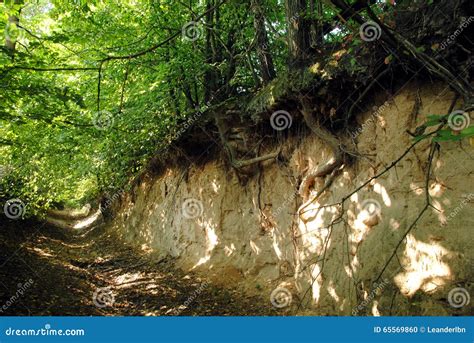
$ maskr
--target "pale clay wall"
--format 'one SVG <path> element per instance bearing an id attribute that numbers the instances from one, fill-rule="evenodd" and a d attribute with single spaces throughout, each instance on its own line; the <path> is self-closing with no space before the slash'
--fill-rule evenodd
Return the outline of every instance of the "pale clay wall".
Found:
<path id="1" fill-rule="evenodd" d="M 133 203 L 130 196 L 124 201 L 112 228 L 126 240 L 162 256 L 176 257 L 179 267 L 206 275 L 215 282 L 232 287 L 238 286 L 251 294 L 260 293 L 268 300 L 272 290 L 281 285 L 293 293 L 292 305 L 281 312 L 315 315 L 427 315 L 472 314 L 472 302 L 458 309 L 448 305 L 448 291 L 461 286 L 473 295 L 474 258 L 472 233 L 474 192 L 473 187 L 474 151 L 469 142 L 455 143 L 441 143 L 441 156 L 435 158 L 430 189 L 434 204 L 440 211 L 430 208 L 400 247 L 397 255 L 377 284 L 373 283 L 404 233 L 423 207 L 425 199 L 423 191 L 429 143 L 424 141 L 394 169 L 346 201 L 344 218 L 347 222 L 334 225 L 330 236 L 327 226 L 337 214 L 335 206 L 315 211 L 318 206 L 337 202 L 365 180 L 382 170 L 404 152 L 412 141 L 405 131 L 408 118 L 414 105 L 416 88 L 412 85 L 403 90 L 384 106 L 379 117 L 372 122 L 373 112 L 366 112 L 359 120 L 365 129 L 358 137 L 358 151 L 365 156 L 343 172 L 325 195 L 312 205 L 301 221 L 295 215 L 297 208 L 294 179 L 307 167 L 326 162 L 329 151 L 317 138 L 309 137 L 293 152 L 289 168 L 266 162 L 261 184 L 261 204 L 267 219 L 261 219 L 258 206 L 258 177 L 254 177 L 245 187 L 240 186 L 235 176 L 223 168 L 223 161 L 218 160 L 190 170 L 188 181 L 183 181 L 181 172 L 170 170 L 156 179 L 143 182 Z M 423 87 L 420 91 L 423 104 L 414 127 L 420 124 L 428 114 L 446 114 L 454 95 L 441 85 Z M 202 202 L 202 214 L 194 219 L 184 218 L 181 205 L 190 197 Z M 361 207 L 364 199 L 375 199 L 382 205 L 380 216 L 371 216 Z M 321 262 L 326 241 L 326 263 Z M 304 307 L 296 309 L 303 298 Z"/>

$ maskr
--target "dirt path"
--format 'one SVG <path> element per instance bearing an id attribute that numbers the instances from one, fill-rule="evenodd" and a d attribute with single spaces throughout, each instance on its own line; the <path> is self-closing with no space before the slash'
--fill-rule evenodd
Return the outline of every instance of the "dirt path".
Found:
<path id="1" fill-rule="evenodd" d="M 25 222 L 0 227 L 0 315 L 214 315 L 280 315 L 284 313 L 273 308 L 267 299 L 256 297 L 247 297 L 235 290 L 225 290 L 191 274 L 186 274 L 173 268 L 172 261 L 159 261 L 151 255 L 138 251 L 126 246 L 100 227 L 75 235 L 67 231 Z"/>

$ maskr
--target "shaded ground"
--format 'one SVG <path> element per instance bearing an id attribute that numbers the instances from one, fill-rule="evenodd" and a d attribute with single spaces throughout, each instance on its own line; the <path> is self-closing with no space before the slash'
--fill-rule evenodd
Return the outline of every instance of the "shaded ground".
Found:
<path id="1" fill-rule="evenodd" d="M 124 245 L 100 227 L 78 234 L 33 223 L 18 222 L 5 225 L 0 222 L 0 315 L 272 315 L 283 314 L 272 307 L 269 300 L 257 297 L 248 297 L 235 290 L 226 290 L 214 286 L 192 274 L 186 274 L 173 268 L 172 261 L 159 261 L 151 255 Z"/>

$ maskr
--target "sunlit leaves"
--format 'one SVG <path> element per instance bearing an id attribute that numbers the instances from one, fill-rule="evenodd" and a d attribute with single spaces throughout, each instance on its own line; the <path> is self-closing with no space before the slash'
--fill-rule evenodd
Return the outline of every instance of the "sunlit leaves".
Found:
<path id="1" fill-rule="evenodd" d="M 460 111 L 456 112 L 462 113 L 462 117 L 457 119 L 463 119 L 462 123 L 456 123 L 453 117 L 454 112 L 450 115 L 427 115 L 427 121 L 419 128 L 427 129 L 431 127 L 437 127 L 437 130 L 432 133 L 420 134 L 415 137 L 415 141 L 419 141 L 429 137 L 433 137 L 433 141 L 437 142 L 456 141 L 460 141 L 466 138 L 474 137 L 474 126 L 469 126 L 470 121 L 467 113 Z"/>
<path id="2" fill-rule="evenodd" d="M 170 136 L 179 130 L 178 124 L 194 113 L 187 93 L 202 106 L 205 91 L 204 76 L 206 72 L 218 71 L 223 75 L 229 74 L 228 84 L 242 92 L 250 92 L 256 85 L 249 62 L 258 63 L 255 48 L 249 49 L 254 38 L 253 20 L 248 11 L 248 1 L 230 1 L 219 10 L 219 24 L 212 28 L 216 46 L 212 47 L 222 55 L 214 63 L 207 63 L 205 36 L 196 41 L 183 40 L 180 35 L 158 49 L 137 58 L 103 61 L 110 56 L 125 56 L 143 51 L 167 39 L 170 35 L 181 32 L 182 26 L 206 10 L 205 2 L 196 0 L 179 3 L 173 0 L 150 1 L 146 0 L 127 1 L 117 0 L 30 0 L 21 7 L 20 26 L 12 28 L 11 35 L 18 41 L 14 58 L 0 50 L 0 135 L 5 144 L 0 145 L 0 165 L 11 165 L 14 170 L 1 185 L 4 191 L 27 201 L 33 213 L 54 204 L 67 204 L 75 206 L 88 201 L 94 201 L 104 189 L 121 188 L 143 168 L 150 156 L 171 142 Z M 270 49 L 274 51 L 276 68 L 281 70 L 286 63 L 284 8 L 278 0 L 265 0 L 264 4 L 268 17 Z M 102 130 L 96 127 L 93 120 L 99 110 L 113 115 L 113 125 Z M 95 70 L 53 70 L 62 67 L 95 68 Z M 98 69 L 101 64 L 100 98 L 98 98 Z M 0 28 L 5 27 L 9 15 L 1 17 Z M 26 68 L 8 69 L 19 65 Z M 9 10 L 18 12 L 18 7 Z M 324 13 L 329 17 L 334 13 Z"/>

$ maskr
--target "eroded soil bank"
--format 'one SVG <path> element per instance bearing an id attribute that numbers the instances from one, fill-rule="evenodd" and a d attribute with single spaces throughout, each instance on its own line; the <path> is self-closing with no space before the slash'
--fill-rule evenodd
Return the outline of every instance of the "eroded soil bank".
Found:
<path id="1" fill-rule="evenodd" d="M 352 135 L 357 153 L 354 163 L 346 165 L 325 193 L 298 213 L 302 201 L 297 188 L 307 171 L 327 161 L 330 156 L 330 149 L 312 135 L 281 139 L 281 149 L 287 161 L 267 161 L 244 183 L 217 157 L 199 165 L 191 163 L 187 168 L 170 166 L 163 174 L 145 178 L 115 206 L 113 221 L 90 229 L 54 228 L 45 224 L 9 222 L 0 229 L 0 285 L 1 315 L 280 315 L 295 314 L 318 315 L 466 315 L 474 313 L 468 298 L 473 291 L 474 255 L 472 235 L 474 193 L 472 189 L 474 164 L 472 145 L 465 141 L 442 143 L 429 164 L 430 143 L 422 142 L 406 153 L 413 140 L 405 131 L 406 127 L 416 128 L 431 114 L 446 114 L 454 96 L 440 84 L 418 88 L 413 85 L 405 88 L 392 98 L 376 98 L 377 109 L 363 114 Z M 387 172 L 373 180 L 351 196 L 346 196 L 393 164 Z M 423 213 L 427 191 L 432 205 Z M 315 184 L 313 196 L 323 184 Z"/>
<path id="2" fill-rule="evenodd" d="M 429 165 L 430 143 L 426 141 L 420 143 L 389 170 L 346 200 L 343 207 L 336 205 L 352 191 L 399 159 L 414 141 L 405 129 L 415 130 L 431 114 L 447 114 L 454 95 L 442 84 L 418 87 L 413 84 L 405 87 L 393 97 L 382 96 L 374 98 L 375 109 L 361 115 L 352 135 L 356 153 L 355 162 L 345 167 L 328 190 L 301 213 L 296 213 L 302 202 L 297 192 L 299 183 L 309 169 L 327 161 L 330 156 L 330 149 L 312 135 L 301 138 L 290 137 L 280 143 L 289 163 L 264 162 L 260 172 L 243 184 L 220 158 L 198 166 L 191 164 L 186 168 L 169 167 L 162 175 L 146 178 L 123 200 L 113 225 L 113 231 L 122 239 L 145 251 L 152 251 L 163 258 L 172 257 L 183 270 L 196 272 L 225 287 L 238 286 L 248 294 L 263 295 L 268 299 L 274 289 L 284 286 L 292 295 L 291 309 L 302 314 L 327 315 L 459 315 L 472 313 L 471 303 L 458 308 L 450 305 L 448 295 L 452 289 L 460 287 L 472 294 L 474 263 L 472 232 L 473 214 L 473 150 L 467 141 L 442 143 Z M 426 191 L 430 193 L 431 206 L 418 218 L 426 204 Z"/>

